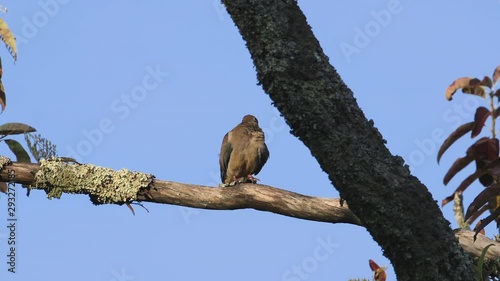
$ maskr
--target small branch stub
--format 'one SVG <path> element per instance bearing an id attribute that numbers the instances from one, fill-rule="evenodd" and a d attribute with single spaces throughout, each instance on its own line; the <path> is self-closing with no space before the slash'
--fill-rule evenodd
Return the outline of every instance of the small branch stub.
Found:
<path id="1" fill-rule="evenodd" d="M 146 174 L 138 172 L 132 172 L 126 169 L 115 171 L 111 169 L 88 164 L 82 165 L 69 163 L 59 158 L 52 158 L 40 161 L 40 169 L 35 175 L 35 183 L 29 188 L 46 190 L 49 199 L 54 198 L 60 198 L 62 193 L 85 194 L 89 194 L 91 200 L 95 205 L 108 203 L 115 204 L 120 204 L 136 200 L 139 189 L 147 187 L 152 182 L 155 177 L 150 174 Z"/>

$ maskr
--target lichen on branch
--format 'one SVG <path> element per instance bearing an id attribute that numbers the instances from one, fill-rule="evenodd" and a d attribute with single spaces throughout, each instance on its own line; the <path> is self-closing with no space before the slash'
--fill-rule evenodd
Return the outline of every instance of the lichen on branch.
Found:
<path id="1" fill-rule="evenodd" d="M 111 169 L 88 164 L 70 163 L 59 158 L 50 158 L 49 160 L 40 160 L 40 169 L 35 175 L 35 183 L 29 187 L 35 189 L 45 189 L 49 198 L 60 198 L 62 193 L 85 194 L 89 194 L 91 200 L 95 205 L 110 203 L 119 204 L 136 200 L 139 189 L 146 187 L 155 179 L 154 175 L 137 172 L 133 172 L 126 169 L 122 169 L 117 171 Z"/>

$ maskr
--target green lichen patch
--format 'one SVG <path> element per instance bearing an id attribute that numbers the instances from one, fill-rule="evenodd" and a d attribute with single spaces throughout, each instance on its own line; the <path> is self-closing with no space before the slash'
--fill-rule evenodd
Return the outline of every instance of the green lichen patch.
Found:
<path id="1" fill-rule="evenodd" d="M 5 167 L 6 166 L 11 164 L 12 163 L 10 158 L 2 156 L 0 156 L 0 170 L 3 170 Z"/>
<path id="2" fill-rule="evenodd" d="M 83 165 L 65 162 L 63 159 L 55 158 L 40 161 L 40 169 L 35 176 L 35 183 L 33 188 L 46 190 L 49 199 L 54 198 L 60 198 L 62 193 L 83 194 L 89 194 L 91 199 L 94 204 L 99 204 L 112 203 L 119 204 L 136 200 L 137 193 L 140 188 L 147 187 L 154 180 L 154 175 L 130 171 L 126 169 L 122 169 L 117 171 L 110 169 L 88 164 Z"/>

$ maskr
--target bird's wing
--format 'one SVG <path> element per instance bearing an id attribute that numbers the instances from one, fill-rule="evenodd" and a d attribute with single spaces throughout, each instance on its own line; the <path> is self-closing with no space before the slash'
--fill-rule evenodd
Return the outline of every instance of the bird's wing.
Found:
<path id="1" fill-rule="evenodd" d="M 255 171 L 253 174 L 257 175 L 261 170 L 264 165 L 267 161 L 270 155 L 266 144 L 264 142 L 264 145 L 258 149 L 258 156 L 257 163 L 255 163 Z"/>
<path id="2" fill-rule="evenodd" d="M 227 176 L 227 171 L 232 150 L 233 150 L 231 143 L 228 140 L 228 136 L 229 132 L 224 136 L 223 140 L 219 157 L 220 171 L 220 172 L 222 183 L 224 183 Z"/>

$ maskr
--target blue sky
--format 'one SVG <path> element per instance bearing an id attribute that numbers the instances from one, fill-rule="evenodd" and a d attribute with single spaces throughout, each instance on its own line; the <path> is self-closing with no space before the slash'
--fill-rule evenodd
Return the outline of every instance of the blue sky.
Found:
<path id="1" fill-rule="evenodd" d="M 7 109 L 1 116 L 3 122 L 24 122 L 34 127 L 58 146 L 59 155 L 73 157 L 82 162 L 118 169 L 125 168 L 154 174 L 159 179 L 214 186 L 219 182 L 218 154 L 223 135 L 238 123 L 245 114 L 256 115 L 265 131 L 271 157 L 259 175 L 262 183 L 308 195 L 334 197 L 338 194 L 304 145 L 289 133 L 289 129 L 257 82 L 252 61 L 238 30 L 218 1 L 109 1 L 100 3 L 56 0 L 28 2 L 9 1 L 1 4 L 9 8 L 8 14 L 2 15 L 18 38 L 18 62 L 14 64 L 7 51 L 0 51 L 4 69 L 3 81 L 7 95 Z M 134 217 L 125 206 L 93 206 L 86 196 L 64 195 L 61 200 L 47 200 L 44 192 L 34 191 L 26 198 L 24 189 L 17 186 L 17 274 L 7 272 L 6 210 L 0 213 L 0 270 L 1 280 L 255 280 L 344 280 L 371 276 L 367 259 L 390 266 L 378 246 L 363 228 L 349 225 L 335 225 L 300 220 L 251 210 L 225 211 L 199 210 L 167 205 L 145 204 L 150 213 L 138 207 Z M 354 94 L 367 117 L 374 120 L 393 153 L 402 156 L 439 202 L 453 191 L 466 174 L 460 174 L 445 188 L 442 183 L 443 176 L 455 158 L 462 156 L 470 140 L 464 139 L 446 153 L 438 167 L 435 159 L 441 140 L 460 123 L 469 122 L 481 99 L 458 94 L 451 103 L 444 99 L 444 89 L 457 77 L 490 75 L 500 62 L 495 27 L 500 26 L 500 1 L 493 0 L 480 2 L 444 1 L 433 3 L 389 0 L 365 3 L 325 1 L 299 2 L 326 54 Z M 481 188 L 477 185 L 465 193 L 467 203 Z M 455 228 L 451 205 L 442 210 Z M 7 196 L 0 195 L 0 206 L 6 209 Z M 418 208 L 418 202 L 408 202 L 408 208 Z M 396 280 L 390 268 L 388 280 Z M 490 235 L 496 230 L 492 227 L 487 229 Z M 4 146 L 2 154 L 10 153 Z"/>

